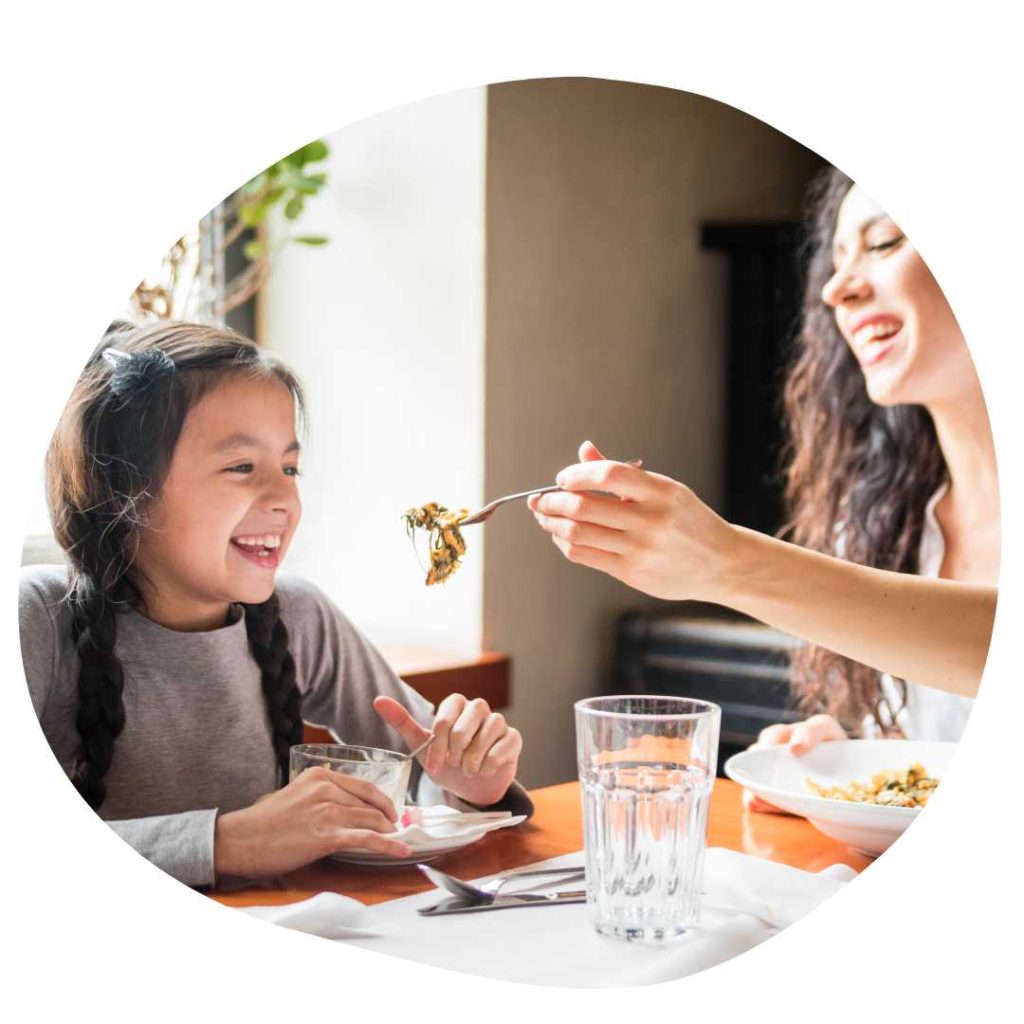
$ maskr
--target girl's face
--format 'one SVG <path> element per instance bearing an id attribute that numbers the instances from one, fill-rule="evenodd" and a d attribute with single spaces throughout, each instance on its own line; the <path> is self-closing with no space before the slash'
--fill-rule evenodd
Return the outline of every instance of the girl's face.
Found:
<path id="1" fill-rule="evenodd" d="M 166 625 L 196 628 L 223 624 L 229 603 L 262 603 L 273 593 L 276 572 L 302 515 L 297 483 L 299 453 L 293 400 L 287 388 L 276 380 L 227 379 L 203 397 L 187 414 L 168 472 L 140 546 L 139 565 L 143 573 L 147 612 Z"/>
<path id="2" fill-rule="evenodd" d="M 909 403 L 931 406 L 957 398 L 967 382 L 975 382 L 975 371 L 962 334 L 949 305 L 925 263 L 894 222 L 858 187 L 853 185 L 840 206 L 833 242 L 834 273 L 822 291 L 823 300 L 834 309 L 838 328 L 860 364 L 870 398 L 881 406 Z"/>

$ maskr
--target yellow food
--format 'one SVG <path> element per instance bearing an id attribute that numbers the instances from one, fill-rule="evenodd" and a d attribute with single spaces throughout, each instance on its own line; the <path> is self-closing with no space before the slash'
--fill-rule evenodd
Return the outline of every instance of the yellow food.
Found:
<path id="1" fill-rule="evenodd" d="M 409 536 L 413 537 L 416 529 L 426 529 L 429 534 L 430 567 L 426 580 L 427 586 L 443 582 L 459 567 L 459 560 L 467 548 L 458 525 L 468 514 L 468 509 L 452 511 L 435 503 L 429 503 L 421 507 L 409 509 L 403 516 Z"/>
<path id="2" fill-rule="evenodd" d="M 867 785 L 854 781 L 844 786 L 830 786 L 822 785 L 809 778 L 806 781 L 808 788 L 817 795 L 825 798 L 890 806 L 911 807 L 921 807 L 926 804 L 931 794 L 938 787 L 939 780 L 928 776 L 924 767 L 919 762 L 904 771 L 892 770 L 883 771 L 874 775 Z"/>

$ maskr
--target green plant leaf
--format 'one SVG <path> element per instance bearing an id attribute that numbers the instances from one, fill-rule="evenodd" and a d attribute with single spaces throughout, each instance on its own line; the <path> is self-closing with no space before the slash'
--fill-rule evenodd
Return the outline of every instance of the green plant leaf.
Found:
<path id="1" fill-rule="evenodd" d="M 328 243 L 330 239 L 326 236 L 306 235 L 294 236 L 292 240 L 298 243 L 311 246 L 320 246 Z"/>
<path id="2" fill-rule="evenodd" d="M 284 216 L 290 220 L 295 220 L 302 214 L 304 207 L 304 197 L 301 195 L 293 195 L 288 201 L 284 208 Z"/>
<path id="3" fill-rule="evenodd" d="M 239 209 L 238 216 L 241 223 L 248 227 L 254 227 L 261 223 L 265 218 L 266 214 L 266 204 L 262 203 L 247 203 L 242 205 Z"/>
<path id="4" fill-rule="evenodd" d="M 243 253 L 247 260 L 251 262 L 259 259 L 263 257 L 265 253 L 265 247 L 263 243 L 256 239 L 246 242 L 243 248 Z"/>
<path id="5" fill-rule="evenodd" d="M 329 150 L 325 142 L 321 140 L 316 140 L 301 147 L 283 159 L 285 163 L 297 168 L 301 168 L 308 163 L 317 162 L 326 158 L 329 154 Z"/>

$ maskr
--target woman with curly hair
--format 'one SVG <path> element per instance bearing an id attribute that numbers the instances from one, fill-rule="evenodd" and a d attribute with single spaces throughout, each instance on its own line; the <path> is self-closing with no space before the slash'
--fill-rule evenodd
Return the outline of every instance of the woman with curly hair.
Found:
<path id="1" fill-rule="evenodd" d="M 841 172 L 830 168 L 812 188 L 807 281 L 801 329 L 784 393 L 789 442 L 786 488 L 790 517 L 781 541 L 725 523 L 687 488 L 667 477 L 607 461 L 589 441 L 580 448 L 580 462 L 557 477 L 564 491 L 529 500 L 538 520 L 569 560 L 605 571 L 646 593 L 670 599 L 703 599 L 730 606 L 810 642 L 792 659 L 792 686 L 807 721 L 766 728 L 759 741 L 789 744 L 795 754 L 849 734 L 956 740 L 964 726 L 985 660 L 994 615 L 999 559 L 999 499 L 994 446 L 980 383 L 957 320 L 924 261 L 892 219 Z"/>

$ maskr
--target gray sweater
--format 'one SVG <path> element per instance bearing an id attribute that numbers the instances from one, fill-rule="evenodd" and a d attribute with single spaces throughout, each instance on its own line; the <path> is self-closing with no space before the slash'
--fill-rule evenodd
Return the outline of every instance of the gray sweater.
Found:
<path id="1" fill-rule="evenodd" d="M 217 813 L 243 808 L 277 787 L 277 766 L 258 668 L 249 650 L 243 612 L 238 606 L 229 624 L 214 631 L 186 633 L 170 630 L 133 611 L 118 616 L 115 652 L 124 668 L 125 727 L 115 742 L 112 764 L 105 778 L 107 795 L 99 813 L 134 849 L 186 884 L 198 886 L 214 884 L 214 826 Z M 404 750 L 402 739 L 373 712 L 372 699 L 381 693 L 396 698 L 424 725 L 430 725 L 434 707 L 397 677 L 381 656 L 321 591 L 304 579 L 281 573 L 276 588 L 296 667 L 304 721 L 328 728 L 344 742 Z M 33 566 L 22 571 L 19 605 L 22 654 L 33 705 L 53 753 L 69 773 L 81 743 L 75 724 L 79 661 L 71 639 L 70 613 L 65 599 L 69 579 L 65 567 Z M 439 790 L 414 764 L 412 790 L 419 802 L 462 803 Z M 501 803 L 523 814 L 532 810 L 526 791 L 515 783 Z"/>

